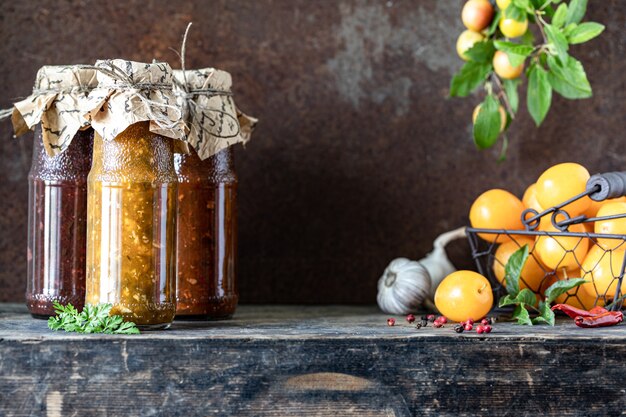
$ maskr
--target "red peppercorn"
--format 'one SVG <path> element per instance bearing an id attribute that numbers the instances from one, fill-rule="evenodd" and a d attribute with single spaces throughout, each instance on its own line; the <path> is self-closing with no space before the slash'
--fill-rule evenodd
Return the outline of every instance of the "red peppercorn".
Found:
<path id="1" fill-rule="evenodd" d="M 489 325 L 485 325 L 484 328 L 485 333 L 490 333 L 492 329 L 493 328 Z"/>
<path id="2" fill-rule="evenodd" d="M 472 324 L 468 322 L 466 324 L 465 322 L 464 329 L 467 331 L 471 331 L 473 328 L 473 324 Z"/>
<path id="3" fill-rule="evenodd" d="M 485 319 L 482 319 L 481 324 L 486 326 L 487 325 L 491 324 L 490 323 L 490 319 L 489 321 L 487 318 L 483 318 Z"/>
<path id="4" fill-rule="evenodd" d="M 443 327 L 444 324 L 441 322 L 436 320 L 433 323 L 433 325 L 435 328 L 439 328 Z"/>
<path id="5" fill-rule="evenodd" d="M 447 318 L 444 316 L 440 316 L 436 319 L 439 320 L 441 323 L 446 324 L 447 322 Z"/>
<path id="6" fill-rule="evenodd" d="M 434 314 L 430 314 L 426 316 L 426 319 L 429 321 L 433 322 L 435 320 L 435 316 Z"/>
<path id="7" fill-rule="evenodd" d="M 388 318 L 387 321 L 388 326 L 394 326 L 395 324 L 395 319 L 393 318 Z"/>
<path id="8" fill-rule="evenodd" d="M 466 321 L 466 323 L 472 324 L 472 326 L 475 322 L 474 319 L 470 318 L 469 317 Z"/>
<path id="9" fill-rule="evenodd" d="M 414 315 L 412 314 L 408 314 L 406 317 L 406 321 L 409 323 L 411 323 L 415 322 L 416 319 Z"/>
<path id="10" fill-rule="evenodd" d="M 481 334 L 485 332 L 485 329 L 483 325 L 478 325 L 476 328 L 476 332 L 479 334 Z"/>

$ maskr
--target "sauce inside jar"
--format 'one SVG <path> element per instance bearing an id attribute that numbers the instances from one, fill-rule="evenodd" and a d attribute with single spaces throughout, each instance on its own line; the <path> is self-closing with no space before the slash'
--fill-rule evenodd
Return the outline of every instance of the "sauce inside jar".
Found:
<path id="1" fill-rule="evenodd" d="M 150 132 L 148 122 L 140 122 L 132 125 L 111 141 L 105 141 L 97 135 L 94 141 L 93 166 L 89 175 L 88 210 L 87 291 L 86 302 L 90 304 L 107 303 L 114 304 L 110 314 L 117 314 L 145 329 L 169 327 L 175 313 L 176 223 L 176 204 L 177 182 L 173 164 L 173 141 Z"/>
<path id="2" fill-rule="evenodd" d="M 91 160 L 93 140 L 93 130 L 89 129 L 77 132 L 69 146 L 64 152 L 52 157 L 47 154 L 43 146 L 41 124 L 35 128 L 33 155 L 33 160 L 29 174 L 29 209 L 27 267 L 27 286 L 26 297 L 27 307 L 33 316 L 43 318 L 54 315 L 53 301 L 64 304 L 70 303 L 80 310 L 84 307 L 85 291 L 87 192 L 87 176 L 91 167 Z"/>
<path id="3" fill-rule="evenodd" d="M 237 247 L 236 197 L 237 187 L 237 179 L 234 169 L 232 148 L 227 148 L 202 161 L 193 149 L 189 155 L 179 154 L 175 155 L 175 165 L 179 180 L 178 195 L 178 213 L 177 242 L 178 246 L 177 265 L 177 308 L 176 317 L 182 319 L 215 320 L 229 318 L 234 314 L 238 300 L 236 281 Z"/>

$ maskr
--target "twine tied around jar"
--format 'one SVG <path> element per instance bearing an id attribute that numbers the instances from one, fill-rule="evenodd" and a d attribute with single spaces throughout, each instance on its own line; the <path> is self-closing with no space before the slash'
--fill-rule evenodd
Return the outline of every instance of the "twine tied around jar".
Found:
<path id="1" fill-rule="evenodd" d="M 173 93 L 172 76 L 172 69 L 167 63 L 155 62 L 149 64 L 116 59 L 118 60 L 98 60 L 93 68 L 97 71 L 98 79 L 98 85 L 89 95 L 84 115 L 90 122 L 95 131 L 105 140 L 111 140 L 132 124 L 143 121 L 150 121 L 150 132 L 174 139 L 185 140 L 185 126 L 182 118 L 183 112 L 176 103 L 176 98 Z"/>
<path id="2" fill-rule="evenodd" d="M 36 80 L 31 96 L 15 103 L 11 109 L 0 110 L 0 120 L 11 117 L 14 130 L 14 138 L 31 130 L 39 122 L 42 126 L 42 140 L 47 154 L 53 156 L 64 151 L 70 144 L 77 131 L 86 129 L 90 125 L 89 121 L 82 116 L 82 107 L 89 94 L 95 87 L 97 83 L 95 71 L 80 65 L 68 65 L 64 66 L 43 66 L 38 71 Z"/>
<path id="3" fill-rule="evenodd" d="M 181 63 L 181 70 L 175 70 L 173 81 L 175 94 L 180 105 L 188 132 L 187 139 L 188 143 L 194 147 L 201 159 L 205 159 L 225 148 L 240 142 L 244 143 L 248 141 L 257 120 L 245 115 L 238 110 L 233 99 L 233 94 L 230 90 L 232 80 L 229 73 L 212 68 L 187 70 L 185 61 L 186 53 L 186 45 L 190 28 L 193 23 L 188 23 L 183 38 L 180 53 L 173 51 L 179 56 Z"/>

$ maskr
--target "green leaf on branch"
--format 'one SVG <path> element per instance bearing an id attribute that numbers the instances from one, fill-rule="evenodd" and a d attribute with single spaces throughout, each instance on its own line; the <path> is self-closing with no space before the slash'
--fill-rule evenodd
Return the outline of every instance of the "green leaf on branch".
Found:
<path id="1" fill-rule="evenodd" d="M 518 93 L 517 88 L 521 82 L 521 80 L 517 79 L 511 80 L 503 80 L 503 86 L 513 113 L 517 113 L 519 106 L 519 97 Z"/>
<path id="2" fill-rule="evenodd" d="M 554 312 L 550 309 L 550 304 L 545 302 L 541 302 L 539 307 L 539 311 L 540 315 L 531 320 L 533 324 L 544 323 L 554 327 L 555 321 L 555 316 Z"/>
<path id="3" fill-rule="evenodd" d="M 528 258 L 529 254 L 528 245 L 524 245 L 510 256 L 505 267 L 505 274 L 506 288 L 508 293 L 515 296 L 520 292 L 519 283 L 521 272 Z"/>
<path id="4" fill-rule="evenodd" d="M 527 19 L 527 8 L 523 7 L 519 7 L 517 1 L 512 1 L 503 13 L 503 17 L 507 19 L 513 19 L 520 22 L 525 22 Z"/>
<path id="5" fill-rule="evenodd" d="M 521 44 L 505 41 L 500 41 L 496 40 L 494 43 L 495 49 L 505 52 L 507 55 L 511 66 L 516 67 L 523 63 L 526 58 L 534 51 L 533 47 L 529 45 Z"/>
<path id="6" fill-rule="evenodd" d="M 517 320 L 517 324 L 524 325 L 531 325 L 533 324 L 531 320 L 528 312 L 526 309 L 524 304 L 519 304 L 515 309 L 513 313 L 512 318 Z"/>
<path id="7" fill-rule="evenodd" d="M 589 281 L 581 278 L 569 278 L 571 279 L 557 281 L 546 289 L 545 293 L 546 303 L 550 304 L 558 297 L 572 289 Z"/>
<path id="8" fill-rule="evenodd" d="M 527 288 L 524 288 L 515 296 L 508 294 L 500 298 L 499 303 L 499 307 L 503 307 L 508 305 L 521 304 L 534 306 L 537 305 L 537 299 L 533 291 Z"/>
<path id="9" fill-rule="evenodd" d="M 494 145 L 500 133 L 501 122 L 501 118 L 499 110 L 499 102 L 490 94 L 481 105 L 475 122 L 473 128 L 473 135 L 476 146 L 480 149 L 485 149 Z"/>
<path id="10" fill-rule="evenodd" d="M 487 31 L 487 37 L 491 37 L 495 33 L 497 29 L 502 15 L 502 11 L 501 10 L 497 10 L 491 23 Z"/>
<path id="11" fill-rule="evenodd" d="M 458 73 L 452 79 L 450 87 L 450 97 L 466 97 L 483 82 L 492 70 L 492 63 L 481 63 L 470 61 L 465 63 Z"/>
<path id="12" fill-rule="evenodd" d="M 563 3 L 564 4 L 560 4 L 555 13 L 552 19 L 552 25 L 557 28 L 561 28 L 565 25 L 568 8 L 567 4 Z"/>
<path id="13" fill-rule="evenodd" d="M 593 22 L 584 22 L 577 26 L 567 35 L 567 39 L 570 44 L 578 44 L 586 42 L 600 35 L 604 30 L 605 26 L 601 24 Z"/>
<path id="14" fill-rule="evenodd" d="M 548 39 L 553 47 L 561 62 L 565 62 L 567 59 L 567 53 L 569 46 L 567 39 L 563 33 L 560 30 L 553 26 L 548 24 L 544 26 Z"/>
<path id="15" fill-rule="evenodd" d="M 548 56 L 548 63 L 550 70 L 548 74 L 548 78 L 552 88 L 565 98 L 574 99 L 588 98 L 592 96 L 592 90 L 583 67 L 581 63 L 569 55 L 564 63 L 559 62 L 554 56 Z"/>
<path id="16" fill-rule="evenodd" d="M 568 37 L 572 35 L 571 34 L 578 26 L 578 24 L 574 23 L 570 23 L 572 24 L 568 24 L 563 30 L 563 34 L 567 37 L 565 38 L 570 38 Z"/>
<path id="17" fill-rule="evenodd" d="M 480 63 L 491 63 L 495 52 L 493 41 L 484 41 L 482 42 L 477 42 L 469 49 L 465 53 L 472 61 Z"/>
<path id="18" fill-rule="evenodd" d="M 572 0 L 569 5 L 566 17 L 566 24 L 575 23 L 579 23 L 585 15 L 587 6 L 587 0 Z"/>
<path id="19" fill-rule="evenodd" d="M 552 94 L 552 88 L 548 79 L 548 72 L 538 65 L 533 65 L 529 70 L 528 76 L 527 103 L 527 107 L 529 112 L 538 127 L 542 123 L 546 116 L 551 104 Z"/>

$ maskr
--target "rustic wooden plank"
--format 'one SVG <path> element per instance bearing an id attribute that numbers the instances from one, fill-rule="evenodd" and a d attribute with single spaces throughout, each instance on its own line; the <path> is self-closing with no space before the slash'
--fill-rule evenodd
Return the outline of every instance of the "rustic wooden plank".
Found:
<path id="1" fill-rule="evenodd" d="M 569 321 L 562 321 L 554 328 L 538 326 L 531 329 L 500 322 L 487 338 L 473 333 L 455 334 L 451 328 L 418 330 L 408 326 L 387 327 L 386 317 L 372 307 L 339 307 L 242 306 L 233 321 L 205 323 L 176 321 L 171 330 L 132 336 L 81 335 L 49 332 L 44 322 L 31 319 L 20 306 L 0 306 L 0 416 L 166 415 L 171 416 L 219 415 L 270 416 L 298 415 L 407 416 L 470 416 L 475 415 L 530 416 L 547 415 L 570 416 L 621 415 L 626 408 L 626 396 L 622 381 L 625 374 L 626 326 L 588 330 L 578 329 Z"/>

